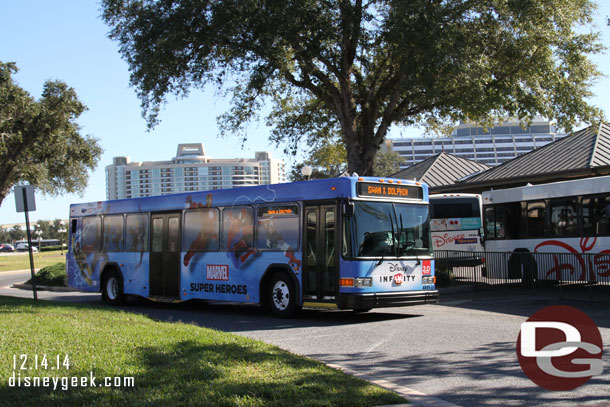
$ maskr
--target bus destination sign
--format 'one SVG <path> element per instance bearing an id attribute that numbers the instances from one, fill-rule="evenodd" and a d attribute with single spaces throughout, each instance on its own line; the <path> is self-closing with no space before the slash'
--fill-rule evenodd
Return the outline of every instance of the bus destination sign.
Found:
<path id="1" fill-rule="evenodd" d="M 417 186 L 392 184 L 384 184 L 363 182 L 359 182 L 357 185 L 357 192 L 359 196 L 374 197 L 402 198 L 413 199 L 422 199 L 423 197 L 422 188 Z"/>

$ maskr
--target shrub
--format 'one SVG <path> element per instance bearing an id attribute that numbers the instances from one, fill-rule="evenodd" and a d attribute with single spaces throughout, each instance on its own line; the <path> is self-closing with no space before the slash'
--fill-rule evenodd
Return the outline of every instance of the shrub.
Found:
<path id="1" fill-rule="evenodd" d="M 56 263 L 56 264 L 42 268 L 36 274 L 34 278 L 34 282 L 38 285 L 57 286 L 67 286 L 67 276 L 64 263 Z M 27 284 L 32 284 L 32 279 L 27 281 Z"/>

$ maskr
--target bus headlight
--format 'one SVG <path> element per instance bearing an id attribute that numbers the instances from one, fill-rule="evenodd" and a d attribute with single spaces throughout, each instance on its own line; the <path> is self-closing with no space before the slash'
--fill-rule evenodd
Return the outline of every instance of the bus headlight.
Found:
<path id="1" fill-rule="evenodd" d="M 371 287 L 372 285 L 372 278 L 370 277 L 366 277 L 364 278 L 355 278 L 354 281 L 354 286 L 357 287 Z"/>

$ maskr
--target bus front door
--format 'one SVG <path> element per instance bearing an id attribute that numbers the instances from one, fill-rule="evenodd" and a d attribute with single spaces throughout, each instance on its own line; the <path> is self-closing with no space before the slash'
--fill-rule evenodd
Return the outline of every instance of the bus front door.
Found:
<path id="1" fill-rule="evenodd" d="M 337 281 L 338 259 L 336 247 L 337 243 L 336 224 L 336 206 L 332 205 L 305 206 L 305 218 L 306 224 L 304 236 L 304 270 L 303 281 L 304 301 L 310 300 L 327 301 L 335 299 Z"/>
<path id="2" fill-rule="evenodd" d="M 180 213 L 163 213 L 161 214 L 152 214 L 151 218 L 152 228 L 151 250 L 150 257 L 149 276 L 150 296 L 159 298 L 173 299 L 180 298 L 179 285 L 180 287 L 180 246 Z"/>

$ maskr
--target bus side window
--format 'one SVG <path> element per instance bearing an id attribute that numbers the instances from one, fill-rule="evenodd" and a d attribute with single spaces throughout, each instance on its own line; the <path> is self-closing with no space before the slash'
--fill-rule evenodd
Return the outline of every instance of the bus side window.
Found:
<path id="1" fill-rule="evenodd" d="M 598 197 L 584 198 L 582 200 L 583 234 L 586 236 L 610 236 L 610 196 L 596 196 Z"/>
<path id="2" fill-rule="evenodd" d="M 122 214 L 117 216 L 105 216 L 103 220 L 103 252 L 121 252 L 123 249 L 123 218 Z"/>
<path id="3" fill-rule="evenodd" d="M 219 211 L 215 208 L 204 208 L 200 209 L 189 210 L 185 212 L 183 249 L 188 252 L 211 251 L 217 251 L 219 248 L 219 234 L 220 230 L 219 217 Z"/>
<path id="4" fill-rule="evenodd" d="M 521 205 L 518 201 L 513 203 L 508 203 L 504 205 L 502 215 L 502 220 L 504 228 L 502 238 L 511 239 L 517 239 L 520 237 L 522 228 L 522 210 Z"/>
<path id="5" fill-rule="evenodd" d="M 610 236 L 610 196 L 606 196 L 604 197 L 598 197 L 598 203 L 596 213 L 597 235 L 602 236 Z"/>
<path id="6" fill-rule="evenodd" d="M 495 213 L 501 208 L 497 207 L 486 207 L 484 211 L 485 233 L 486 239 L 492 240 L 498 238 L 497 233 L 498 226 L 496 222 Z"/>
<path id="7" fill-rule="evenodd" d="M 596 236 L 596 230 L 595 217 L 597 198 L 582 198 L 581 202 L 582 220 L 582 232 L 584 236 Z"/>
<path id="8" fill-rule="evenodd" d="M 222 226 L 221 249 L 233 253 L 232 258 L 235 264 L 239 265 L 244 263 L 256 253 L 256 249 L 254 249 L 254 209 L 251 207 L 229 207 L 222 210 Z"/>
<path id="9" fill-rule="evenodd" d="M 69 241 L 69 245 L 70 249 L 76 254 L 76 253 L 81 251 L 81 235 L 77 234 L 78 230 L 78 219 L 70 219 Z"/>
<path id="10" fill-rule="evenodd" d="M 82 223 L 82 236 L 81 240 L 82 244 L 82 250 L 85 252 L 99 252 L 101 248 L 101 218 L 97 216 L 84 217 Z"/>
<path id="11" fill-rule="evenodd" d="M 558 201 L 552 201 L 550 205 L 550 216 L 551 234 L 556 237 L 577 236 L 577 203 L 575 199 L 574 200 Z"/>
<path id="12" fill-rule="evenodd" d="M 527 232 L 527 236 L 532 238 L 539 237 L 546 237 L 546 203 L 543 201 L 537 201 L 535 202 L 527 202 Z"/>
<path id="13" fill-rule="evenodd" d="M 282 250 L 297 250 L 299 247 L 299 226 L 298 207 L 295 205 L 286 205 L 282 206 L 260 206 L 258 210 L 257 241 L 257 247 L 261 249 Z"/>
<path id="14" fill-rule="evenodd" d="M 131 252 L 144 252 L 148 250 L 148 214 L 128 214 L 126 220 L 126 233 L 125 250 Z"/>

